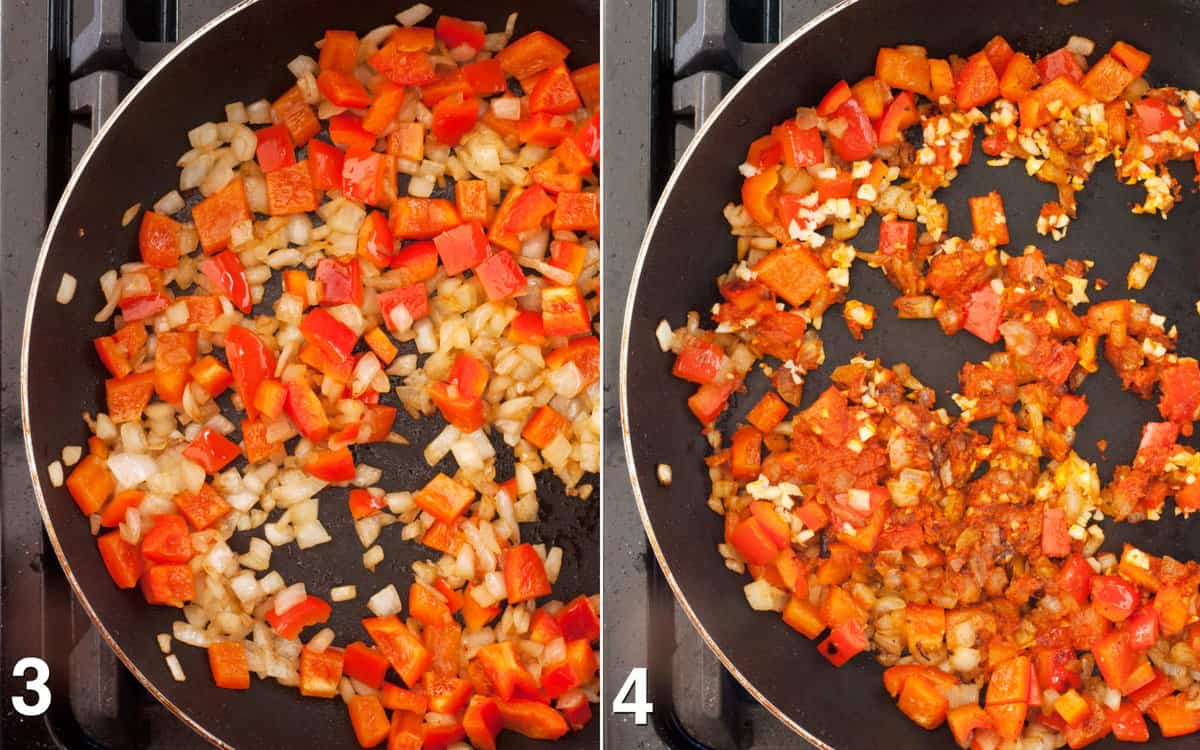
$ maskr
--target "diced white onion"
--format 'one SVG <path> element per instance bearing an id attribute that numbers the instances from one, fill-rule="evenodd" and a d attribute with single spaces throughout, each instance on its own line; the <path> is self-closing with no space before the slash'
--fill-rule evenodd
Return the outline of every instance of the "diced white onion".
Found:
<path id="1" fill-rule="evenodd" d="M 400 613 L 402 607 L 402 601 L 396 588 L 393 584 L 389 584 L 369 598 L 367 606 L 372 613 L 379 617 L 384 617 Z"/>
<path id="2" fill-rule="evenodd" d="M 55 297 L 57 303 L 65 305 L 71 302 L 75 294 L 77 287 L 77 279 L 72 275 L 68 273 L 63 273 Z"/>

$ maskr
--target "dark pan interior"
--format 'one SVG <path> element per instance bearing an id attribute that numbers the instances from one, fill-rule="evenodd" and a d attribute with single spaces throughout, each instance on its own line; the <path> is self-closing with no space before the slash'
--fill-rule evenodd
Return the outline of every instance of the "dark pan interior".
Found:
<path id="1" fill-rule="evenodd" d="M 87 435 L 80 413 L 102 406 L 104 371 L 89 341 L 112 328 L 91 321 L 104 302 L 96 281 L 104 270 L 136 258 L 137 222 L 121 229 L 121 214 L 136 201 L 148 206 L 178 182 L 177 157 L 188 149 L 187 130 L 208 120 L 221 120 L 226 102 L 278 96 L 293 80 L 285 64 L 300 52 L 316 55 L 312 46 L 326 28 L 350 28 L 362 33 L 392 19 L 407 3 L 309 0 L 258 0 L 225 19 L 190 44 L 141 88 L 101 139 L 77 179 L 48 244 L 28 334 L 26 392 L 28 434 L 50 528 L 84 597 L 133 669 L 214 742 L 236 747 L 347 747 L 356 745 L 342 701 L 302 699 L 294 689 L 255 679 L 247 697 L 213 687 L 204 651 L 176 644 L 188 681 L 174 683 L 155 644 L 155 633 L 170 632 L 179 610 L 148 607 L 138 591 L 118 591 L 104 571 L 88 528 L 65 489 L 51 488 L 42 471 L 66 444 L 82 445 Z M 379 540 L 387 556 L 374 575 L 362 568 L 362 550 L 345 507 L 346 489 L 332 489 L 323 494 L 321 519 L 335 540 L 301 555 L 293 545 L 275 550 L 271 564 L 289 581 L 304 581 L 310 592 L 323 596 L 336 584 L 357 583 L 359 599 L 335 606 L 331 622 L 341 644 L 366 637 L 358 621 L 369 614 L 365 599 L 391 581 L 404 593 L 411 580 L 410 564 L 433 551 L 400 540 L 398 526 L 385 529 Z M 524 529 L 525 539 L 563 546 L 566 561 L 554 595 L 563 599 L 599 590 L 598 494 L 586 502 L 566 496 L 557 478 L 539 478 L 542 520 Z M 501 29 L 509 12 L 519 10 L 518 35 L 540 28 L 563 40 L 573 49 L 569 64 L 575 68 L 599 60 L 599 0 L 518 0 L 486 6 L 464 0 L 432 3 L 436 13 L 486 21 L 491 29 Z M 397 490 L 419 488 L 440 469 L 453 472 L 451 458 L 435 469 L 425 465 L 420 448 L 442 428 L 439 418 L 413 422 L 402 412 L 395 429 L 413 440 L 410 447 L 375 445 L 355 450 L 357 460 L 385 469 L 383 487 Z M 55 292 L 64 271 L 79 278 L 79 291 L 69 306 L 55 304 Z M 593 721 L 584 732 L 563 738 L 563 747 L 596 747 L 598 724 Z M 500 747 L 517 748 L 535 744 L 517 735 L 505 732 Z M 231 543 L 241 553 L 249 542 L 239 534 Z M 511 476 L 511 462 L 498 470 L 499 477 Z"/>
<path id="2" fill-rule="evenodd" d="M 721 520 L 703 504 L 710 488 L 701 461 L 708 451 L 685 401 L 693 386 L 670 377 L 671 358 L 659 351 L 653 331 L 662 318 L 679 327 L 689 309 L 706 311 L 717 298 L 714 278 L 730 266 L 736 250 L 720 209 L 740 194 L 738 167 L 749 143 L 803 104 L 814 104 L 840 77 L 852 81 L 872 72 L 877 48 L 902 43 L 923 44 L 936 56 L 977 51 L 993 34 L 1002 33 L 1018 49 L 1042 54 L 1063 45 L 1071 34 L 1087 35 L 1098 43 L 1095 59 L 1118 38 L 1153 52 L 1150 82 L 1200 87 L 1200 51 L 1195 44 L 1199 4 L 1194 2 L 1090 0 L 1066 8 L 1048 0 L 930 2 L 926 0 L 862 0 L 844 8 L 786 46 L 723 103 L 661 201 L 646 244 L 628 327 L 623 396 L 627 435 L 650 532 L 656 540 L 662 564 L 718 650 L 786 721 L 834 748 L 868 748 L 882 741 L 895 748 L 953 747 L 949 731 L 925 732 L 898 711 L 882 688 L 879 665 L 862 656 L 841 669 L 833 669 L 809 642 L 772 615 L 751 612 L 740 589 L 747 579 L 727 573 L 715 548 L 721 537 Z M 1088 292 L 1093 300 L 1130 296 L 1124 276 L 1139 250 L 1161 258 L 1147 289 L 1134 294 L 1180 326 L 1180 354 L 1200 354 L 1200 331 L 1195 304 L 1200 295 L 1200 264 L 1194 248 L 1200 225 L 1200 205 L 1190 164 L 1171 165 L 1186 194 L 1167 221 L 1128 212 L 1139 192 L 1115 182 L 1111 160 L 1101 165 L 1080 198 L 1079 216 L 1061 243 L 1037 236 L 1034 227 L 1039 205 L 1054 198 L 1054 189 L 1025 176 L 1022 163 L 992 169 L 980 152 L 941 197 L 950 207 L 952 233 L 970 235 L 966 197 L 1000 189 L 1008 213 L 1013 252 L 1035 243 L 1051 258 L 1084 257 L 1097 261 L 1091 276 L 1112 282 L 1104 293 Z M 890 303 L 896 294 L 879 273 L 859 263 L 852 274 L 851 297 L 876 304 L 881 319 L 861 344 L 850 339 L 838 307 L 825 316 L 826 365 L 806 382 L 806 404 L 828 385 L 827 372 L 859 351 L 890 364 L 904 360 L 957 413 L 950 399 L 961 363 L 985 359 L 991 347 L 966 333 L 947 339 L 934 321 L 899 321 Z M 1083 386 L 1092 408 L 1079 431 L 1076 448 L 1086 459 L 1100 462 L 1102 477 L 1132 458 L 1142 423 L 1159 417 L 1153 405 L 1126 393 L 1106 365 Z M 1107 550 L 1128 539 L 1157 554 L 1193 557 L 1199 522 L 1172 519 L 1160 523 L 1108 528 Z M 764 391 L 763 377 L 750 378 L 750 393 L 737 396 L 720 426 L 728 431 Z M 851 243 L 864 250 L 876 247 L 877 218 Z M 673 464 L 673 486 L 663 489 L 654 477 L 659 462 Z M 1153 745 L 1181 747 L 1188 741 L 1165 743 L 1152 728 Z M 1103 460 L 1094 444 L 1102 437 L 1110 443 Z M 1111 738 L 1097 747 L 1117 747 Z"/>

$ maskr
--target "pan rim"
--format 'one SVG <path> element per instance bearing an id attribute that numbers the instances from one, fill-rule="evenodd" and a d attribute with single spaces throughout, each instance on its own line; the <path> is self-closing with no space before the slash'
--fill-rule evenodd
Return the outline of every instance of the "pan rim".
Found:
<path id="1" fill-rule="evenodd" d="M 209 743 L 225 750 L 235 750 L 234 746 L 214 734 L 171 700 L 147 675 L 143 673 L 113 637 L 95 610 L 77 578 L 54 528 L 41 484 L 40 471 L 34 456 L 29 399 L 29 357 L 32 326 L 46 260 L 64 212 L 82 174 L 101 143 L 132 103 L 153 80 L 180 55 L 208 33 L 248 8 L 266 0 L 239 0 L 236 4 L 211 19 L 174 47 L 140 79 L 124 97 L 93 137 L 65 187 L 47 227 L 34 268 L 22 329 L 22 344 L 19 375 L 22 437 L 36 501 L 47 536 L 73 593 L 101 637 L 125 667 L 151 695 L 187 726 Z"/>
<path id="2" fill-rule="evenodd" d="M 807 22 L 778 43 L 738 80 L 696 132 L 678 161 L 652 212 L 636 257 L 631 283 L 627 292 L 620 339 L 618 385 L 620 429 L 627 469 L 634 497 L 645 533 L 664 576 L 680 607 L 703 641 L 725 668 L 753 698 L 791 730 L 821 750 L 836 750 L 833 746 L 813 734 L 763 694 L 741 671 L 712 637 L 685 596 L 668 563 L 654 531 L 638 476 L 630 428 L 628 405 L 628 362 L 634 303 L 641 287 L 643 266 L 650 249 L 651 240 L 678 180 L 710 128 L 733 102 L 745 87 L 779 56 L 832 17 L 862 0 L 840 0 Z"/>

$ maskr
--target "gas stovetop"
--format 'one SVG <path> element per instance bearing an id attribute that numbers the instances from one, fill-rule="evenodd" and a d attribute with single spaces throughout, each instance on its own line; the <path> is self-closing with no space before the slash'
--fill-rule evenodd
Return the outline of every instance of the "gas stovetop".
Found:
<path id="1" fill-rule="evenodd" d="M 2 406 L 3 503 L 0 507 L 0 673 L 4 674 L 1 744 L 35 750 L 62 748 L 198 749 L 209 746 L 157 702 L 117 661 L 72 595 L 44 532 L 33 496 L 21 435 L 19 392 L 19 361 L 25 302 L 37 254 L 49 218 L 75 164 L 83 154 L 93 134 L 131 86 L 180 39 L 235 3 L 229 0 L 0 0 L 0 47 L 4 52 L 0 68 L 0 123 L 0 235 L 2 243 Z M 49 667 L 50 708 L 40 717 L 21 717 L 8 698 L 20 694 L 21 680 L 9 676 L 19 658 L 42 657 Z"/>
<path id="2" fill-rule="evenodd" d="M 648 726 L 638 726 L 630 714 L 611 716 L 606 724 L 606 746 L 617 748 L 712 748 L 716 750 L 771 750 L 809 746 L 764 709 L 729 676 L 678 607 L 644 535 L 628 477 L 620 435 L 616 380 L 623 308 L 635 258 L 650 214 L 672 168 L 701 124 L 732 85 L 778 41 L 835 3 L 831 0 L 625 0 L 607 3 L 605 37 L 604 181 L 622 189 L 606 193 L 604 239 L 605 312 L 606 434 L 604 486 L 604 524 L 605 710 L 632 668 L 646 667 L 653 713 Z"/>

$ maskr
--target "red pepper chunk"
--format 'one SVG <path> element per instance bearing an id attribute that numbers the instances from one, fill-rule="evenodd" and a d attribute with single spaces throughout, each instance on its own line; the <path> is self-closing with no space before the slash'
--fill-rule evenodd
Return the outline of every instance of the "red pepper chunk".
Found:
<path id="1" fill-rule="evenodd" d="M 544 564 L 532 546 L 526 543 L 509 548 L 505 553 L 503 568 L 508 601 L 514 604 L 548 595 L 551 591 Z"/>
<path id="2" fill-rule="evenodd" d="M 395 201 L 390 209 L 389 220 L 394 236 L 400 239 L 430 239 L 462 223 L 453 203 L 444 199 L 415 198 L 405 196 Z"/>
<path id="3" fill-rule="evenodd" d="M 322 70 L 316 80 L 318 88 L 322 94 L 334 105 L 351 109 L 360 109 L 365 107 L 370 103 L 371 99 L 365 87 L 353 74 L 335 70 Z"/>
<path id="4" fill-rule="evenodd" d="M 346 304 L 361 305 L 363 292 L 360 268 L 356 258 L 351 258 L 348 263 L 332 258 L 322 258 L 317 265 L 314 278 L 321 283 L 320 301 L 322 305 L 339 305 Z"/>
<path id="5" fill-rule="evenodd" d="M 1160 700 L 1148 708 L 1148 713 L 1159 726 L 1160 731 L 1164 737 L 1172 737 L 1188 735 L 1200 731 L 1200 709 L 1192 708 L 1186 693 L 1176 693 Z"/>
<path id="6" fill-rule="evenodd" d="M 243 327 L 234 325 L 225 335 L 225 343 L 226 357 L 233 375 L 234 384 L 250 419 L 258 415 L 253 403 L 259 385 L 273 374 L 275 367 L 275 357 L 258 336 Z"/>
<path id="7" fill-rule="evenodd" d="M 163 312 L 171 302 L 170 298 L 159 292 L 153 292 L 149 294 L 121 299 L 119 303 L 123 319 L 128 323 L 143 320 Z"/>
<path id="8" fill-rule="evenodd" d="M 304 470 L 309 474 L 319 479 L 333 483 L 353 481 L 356 473 L 352 455 L 348 447 L 343 446 L 337 449 L 312 451 L 306 458 L 304 464 Z"/>
<path id="9" fill-rule="evenodd" d="M 478 118 L 481 104 L 479 99 L 473 97 L 463 97 L 459 94 L 443 98 L 433 107 L 431 133 L 441 143 L 448 146 L 455 146 L 474 126 Z"/>
<path id="10" fill-rule="evenodd" d="M 475 694 L 471 698 L 463 718 L 463 728 L 471 745 L 480 750 L 496 750 L 495 739 L 503 728 L 503 722 L 495 699 Z"/>
<path id="11" fill-rule="evenodd" d="M 569 54 L 569 48 L 551 35 L 541 31 L 535 31 L 512 42 L 498 53 L 496 57 L 508 75 L 518 79 L 525 79 L 563 62 Z"/>
<path id="12" fill-rule="evenodd" d="M 835 667 L 841 667 L 854 656 L 866 649 L 867 642 L 863 627 L 857 620 L 851 619 L 833 628 L 827 638 L 818 645 L 818 651 L 830 661 Z"/>
<path id="13" fill-rule="evenodd" d="M 114 377 L 120 378 L 132 373 L 132 366 L 122 346 L 111 335 L 94 339 L 93 343 L 104 365 Z"/>
<path id="14" fill-rule="evenodd" d="M 1108 718 L 1114 737 L 1118 740 L 1128 742 L 1147 742 L 1149 738 L 1149 731 L 1142 713 L 1131 703 L 1124 700 L 1116 710 L 1108 710 Z"/>
<path id="15" fill-rule="evenodd" d="M 721 348 L 709 342 L 699 338 L 692 338 L 677 355 L 671 373 L 678 378 L 699 384 L 710 383 L 715 379 L 725 361 L 725 353 Z"/>
<path id="16" fill-rule="evenodd" d="M 443 626 L 449 624 L 452 620 L 452 614 L 447 602 L 430 588 L 419 582 L 414 582 L 410 587 L 408 609 L 410 615 L 423 624 L 433 626 Z"/>
<path id="17" fill-rule="evenodd" d="M 136 587 L 143 570 L 143 564 L 140 552 L 136 546 L 125 541 L 121 536 L 119 531 L 113 531 L 98 537 L 97 544 L 105 567 L 117 587 L 123 589 L 131 589 Z"/>
<path id="18" fill-rule="evenodd" d="M 889 105 L 880 123 L 878 142 L 883 145 L 890 145 L 899 143 L 902 138 L 904 130 L 920 121 L 911 92 L 904 91 L 895 97 Z"/>
<path id="19" fill-rule="evenodd" d="M 730 535 L 730 543 L 747 562 L 753 565 L 766 565 L 772 563 L 779 556 L 780 550 L 757 517 L 752 516 L 744 519 L 735 527 Z"/>
<path id="20" fill-rule="evenodd" d="M 286 126 L 281 123 L 259 129 L 255 133 L 257 141 L 256 154 L 259 165 L 264 173 L 269 173 L 284 167 L 290 166 L 296 163 L 294 147 L 290 134 Z"/>
<path id="21" fill-rule="evenodd" d="M 964 111 L 989 103 L 1000 95 L 999 79 L 986 54 L 981 52 L 971 56 L 959 71 L 955 83 L 955 97 L 958 108 Z"/>
<path id="22" fill-rule="evenodd" d="M 307 380 L 303 378 L 296 378 L 286 383 L 287 393 L 284 409 L 301 434 L 312 441 L 318 442 L 328 436 L 330 425 L 323 406 Z"/>
<path id="23" fill-rule="evenodd" d="M 564 606 L 556 615 L 555 620 L 563 638 L 568 641 L 583 640 L 590 642 L 597 642 L 601 635 L 599 615 L 593 606 L 590 598 L 584 595 L 580 595 Z"/>
<path id="24" fill-rule="evenodd" d="M 475 267 L 484 261 L 488 256 L 488 241 L 480 224 L 476 222 L 466 222 L 438 234 L 433 240 L 435 247 L 447 274 L 453 276 Z"/>
<path id="25" fill-rule="evenodd" d="M 295 639 L 305 627 L 326 622 L 331 614 L 331 606 L 319 597 L 308 595 L 305 599 L 291 607 L 282 613 L 278 613 L 273 607 L 265 613 L 265 618 L 268 623 L 280 637 L 288 640 Z"/>
<path id="26" fill-rule="evenodd" d="M 219 687 L 224 689 L 247 690 L 250 685 L 250 675 L 247 663 L 245 647 L 242 641 L 224 641 L 210 644 L 207 649 L 207 654 L 211 672 L 215 684 Z"/>
<path id="27" fill-rule="evenodd" d="M 878 143 L 875 130 L 866 114 L 857 100 L 850 98 L 845 101 L 836 112 L 836 118 L 846 124 L 840 135 L 835 136 L 830 131 L 829 136 L 831 145 L 840 158 L 848 162 L 864 159 L 871 155 Z"/>
<path id="28" fill-rule="evenodd" d="M 485 36 L 483 25 L 479 23 L 443 15 L 438 20 L 434 30 L 437 38 L 443 41 L 447 50 L 452 50 L 461 46 L 469 47 L 476 52 L 484 46 Z"/>
<path id="29" fill-rule="evenodd" d="M 216 193 L 206 198 L 192 208 L 192 218 L 195 223 L 201 246 L 206 254 L 213 254 L 225 248 L 229 242 L 233 226 L 252 219 L 245 193 L 243 178 L 238 177 Z"/>
<path id="30" fill-rule="evenodd" d="M 319 654 L 306 646 L 300 653 L 299 678 L 299 688 L 301 695 L 308 697 L 331 698 L 337 695 L 338 687 L 343 675 L 344 653 L 341 649 L 329 647 Z"/>
<path id="31" fill-rule="evenodd" d="M 430 665 L 431 658 L 428 650 L 417 636 L 396 616 L 365 618 L 362 623 L 376 645 L 409 688 L 415 688 Z"/>
<path id="32" fill-rule="evenodd" d="M 1000 298 L 988 283 L 971 293 L 965 308 L 964 329 L 989 343 L 993 344 L 999 341 L 1000 335 L 999 327 L 1002 321 L 1003 311 Z"/>
<path id="33" fill-rule="evenodd" d="M 249 313 L 253 306 L 253 302 L 248 281 L 242 263 L 236 254 L 230 251 L 224 251 L 200 263 L 200 270 L 242 313 Z"/>
<path id="34" fill-rule="evenodd" d="M 377 695 L 356 695 L 348 702 L 348 709 L 352 727 L 357 741 L 362 748 L 372 748 L 380 744 L 388 737 L 390 730 L 390 721 Z"/>
<path id="35" fill-rule="evenodd" d="M 181 251 L 181 243 L 182 225 L 170 218 L 152 211 L 147 211 L 143 215 L 139 230 L 139 249 L 143 261 L 148 264 L 157 268 L 169 269 L 176 267 Z"/>
<path id="36" fill-rule="evenodd" d="M 318 347 L 329 357 L 335 360 L 344 360 L 349 358 L 358 340 L 358 336 L 348 327 L 323 308 L 316 308 L 303 316 L 300 329 L 306 341 Z"/>
<path id="37" fill-rule="evenodd" d="M 474 500 L 476 494 L 474 489 L 455 480 L 443 473 L 439 473 L 414 496 L 414 503 L 420 508 L 444 523 L 451 524 L 467 509 Z"/>
<path id="38" fill-rule="evenodd" d="M 1074 55 L 1068 48 L 1063 47 L 1039 59 L 1036 64 L 1042 82 L 1048 82 L 1065 75 L 1077 83 L 1082 82 L 1085 73 Z"/>
<path id="39" fill-rule="evenodd" d="M 198 492 L 184 491 L 174 496 L 173 501 L 179 510 L 196 530 L 203 530 L 210 527 L 222 518 L 231 510 L 231 506 L 209 484 L 204 483 Z M 245 432 L 245 423 L 243 423 L 243 432 Z"/>
<path id="40" fill-rule="evenodd" d="M 428 393 L 445 420 L 465 432 L 472 432 L 481 428 L 485 420 L 482 399 L 478 396 L 473 396 L 462 393 L 452 384 L 438 381 L 428 385 Z"/>
<path id="41" fill-rule="evenodd" d="M 342 30 L 326 30 L 323 37 L 318 64 L 320 70 L 336 70 L 348 73 L 353 71 L 357 63 L 357 55 L 359 47 L 359 40 L 355 32 Z"/>
<path id="42" fill-rule="evenodd" d="M 352 517 L 357 520 L 373 515 L 388 506 L 382 494 L 376 494 L 364 489 L 352 489 L 349 494 L 348 504 Z"/>
<path id="43" fill-rule="evenodd" d="M 392 157 L 363 148 L 352 146 L 346 153 L 343 164 L 342 181 L 342 192 L 348 199 L 361 203 L 378 206 L 388 206 L 396 196 L 396 178 Z"/>
<path id="44" fill-rule="evenodd" d="M 553 231 L 579 231 L 593 233 L 599 232 L 600 226 L 600 216 L 599 195 L 594 192 L 560 192 L 558 198 L 551 224 Z"/>
<path id="45" fill-rule="evenodd" d="M 552 369 L 557 369 L 569 363 L 574 364 L 585 384 L 589 385 L 599 379 L 600 359 L 600 343 L 598 338 L 594 336 L 583 336 L 572 339 L 566 346 L 554 350 L 544 355 L 546 365 Z"/>
<path id="46" fill-rule="evenodd" d="M 424 51 L 402 51 L 400 41 L 391 41 L 368 59 L 368 63 L 392 82 L 401 86 L 423 86 L 437 81 L 437 75 L 429 54 Z"/>
<path id="47" fill-rule="evenodd" d="M 313 182 L 306 160 L 292 165 L 278 169 L 266 175 L 267 195 L 267 213 L 273 216 L 279 216 L 316 211 L 319 201 Z"/>
<path id="48" fill-rule="evenodd" d="M 546 335 L 562 335 L 569 336 L 591 332 L 591 318 L 581 291 L 575 286 L 568 287 L 547 287 L 542 289 L 542 315 L 544 328 Z"/>
<path id="49" fill-rule="evenodd" d="M 529 419 L 522 431 L 522 437 L 540 449 L 544 449 L 556 437 L 570 426 L 569 421 L 548 404 L 539 408 Z"/>
<path id="50" fill-rule="evenodd" d="M 1073 554 L 1063 564 L 1056 578 L 1056 583 L 1060 592 L 1072 596 L 1078 604 L 1083 605 L 1087 603 L 1091 589 L 1091 581 L 1095 574 L 1088 562 L 1082 555 Z"/>
<path id="51" fill-rule="evenodd" d="M 1127 619 L 1138 605 L 1140 598 L 1137 587 L 1132 583 L 1118 576 L 1096 576 L 1091 581 L 1091 592 L 1092 604 L 1099 614 L 1113 622 L 1121 622 Z"/>
<path id="52" fill-rule="evenodd" d="M 1191 424 L 1200 408 L 1200 366 L 1195 359 L 1184 358 L 1179 360 L 1174 364 L 1163 368 L 1159 382 L 1162 394 L 1158 407 L 1161 415 L 1166 419 L 1181 426 L 1184 434 L 1190 434 Z"/>
<path id="53" fill-rule="evenodd" d="M 492 59 L 470 63 L 462 68 L 463 77 L 476 95 L 480 97 L 485 97 L 503 93 L 507 88 L 506 78 L 498 60 Z"/>
<path id="54" fill-rule="evenodd" d="M 195 598 L 195 586 L 193 574 L 189 565 L 183 564 L 161 564 L 147 567 L 141 578 L 140 582 L 144 598 L 149 604 L 179 607 Z"/>
<path id="55" fill-rule="evenodd" d="M 568 114 L 583 106 L 570 74 L 565 64 L 559 64 L 540 75 L 537 82 L 529 93 L 529 108 L 532 113 L 549 112 L 555 114 Z"/>
<path id="56" fill-rule="evenodd" d="M 404 103 L 405 89 L 389 81 L 385 81 L 376 92 L 361 122 L 363 130 L 376 136 L 381 136 L 391 125 L 402 108 Z"/>
<path id="57" fill-rule="evenodd" d="M 378 268 L 385 269 L 391 265 L 393 259 L 394 245 L 394 240 L 388 224 L 386 215 L 377 211 L 373 211 L 368 214 L 359 228 L 357 246 L 357 255 Z"/>
<path id="58" fill-rule="evenodd" d="M 408 330 L 413 322 L 428 315 L 428 299 L 424 284 L 418 283 L 392 290 L 378 296 L 378 303 L 382 314 L 389 330 L 400 332 Z M 397 314 L 397 308 L 404 308 L 404 314 Z M 397 321 L 402 318 L 405 325 L 401 325 Z"/>
<path id="59" fill-rule="evenodd" d="M 509 298 L 523 291 L 527 285 L 526 277 L 511 253 L 503 250 L 493 254 L 474 268 L 474 273 L 479 280 L 490 302 Z"/>
<path id="60" fill-rule="evenodd" d="M 1043 554 L 1049 557 L 1065 557 L 1071 553 L 1071 543 L 1065 511 L 1061 508 L 1046 507 L 1043 511 L 1043 521 L 1041 545 Z"/>
<path id="61" fill-rule="evenodd" d="M 361 118 L 351 113 L 343 113 L 329 117 L 329 137 L 334 144 L 348 149 L 354 149 L 366 151 L 372 150 L 376 142 L 376 136 L 363 128 Z"/>
<path id="62" fill-rule="evenodd" d="M 241 452 L 237 445 L 233 443 L 211 427 L 205 427 L 183 452 L 184 457 L 202 466 L 208 474 L 215 474 L 225 467 L 238 456 Z"/>

